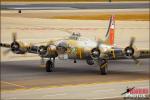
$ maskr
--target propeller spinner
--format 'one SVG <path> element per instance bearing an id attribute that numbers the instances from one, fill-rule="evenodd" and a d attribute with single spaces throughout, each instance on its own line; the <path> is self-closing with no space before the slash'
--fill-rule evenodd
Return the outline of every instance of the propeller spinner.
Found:
<path id="1" fill-rule="evenodd" d="M 99 50 L 99 46 L 101 43 L 100 39 L 98 42 L 97 40 L 97 46 L 91 50 L 91 56 L 94 58 L 98 59 L 100 57 L 101 51 Z"/>

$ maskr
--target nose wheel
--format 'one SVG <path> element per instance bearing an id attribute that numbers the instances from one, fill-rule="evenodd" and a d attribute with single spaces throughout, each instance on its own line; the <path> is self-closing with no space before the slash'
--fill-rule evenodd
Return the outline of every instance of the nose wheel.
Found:
<path id="1" fill-rule="evenodd" d="M 46 62 L 46 72 L 53 72 L 55 67 L 54 65 L 55 61 L 55 58 L 51 59 Z"/>
<path id="2" fill-rule="evenodd" d="M 99 64 L 100 70 L 101 75 L 106 75 L 108 72 L 108 63 L 106 59 L 102 59 L 100 65 Z"/>

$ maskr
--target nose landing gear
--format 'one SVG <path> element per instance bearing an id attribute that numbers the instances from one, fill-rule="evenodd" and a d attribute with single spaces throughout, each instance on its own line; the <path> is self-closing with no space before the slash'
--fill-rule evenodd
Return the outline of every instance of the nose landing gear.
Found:
<path id="1" fill-rule="evenodd" d="M 55 63 L 54 65 L 55 61 L 55 58 L 51 59 L 51 57 L 46 63 L 46 72 L 53 72 L 55 67 Z"/>

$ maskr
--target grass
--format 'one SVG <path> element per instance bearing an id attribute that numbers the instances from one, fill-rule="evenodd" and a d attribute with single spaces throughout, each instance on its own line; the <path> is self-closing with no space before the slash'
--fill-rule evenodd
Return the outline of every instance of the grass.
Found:
<path id="1" fill-rule="evenodd" d="M 13 1 L 22 2 L 107 2 L 110 0 L 0 0 L 3 2 L 7 2 L 5 1 L 10 2 L 15 2 Z M 117 1 L 150 1 L 148 0 L 111 0 L 112 2 Z"/>
<path id="2" fill-rule="evenodd" d="M 51 19 L 65 19 L 82 20 L 108 20 L 111 15 L 114 14 L 114 15 L 117 21 L 118 20 L 131 20 L 136 21 L 134 20 L 143 21 L 149 21 L 150 19 L 149 11 L 147 10 L 141 11 L 135 10 L 137 11 L 111 11 L 109 12 L 105 11 L 107 12 L 91 11 L 65 11 L 67 12 L 63 11 L 54 12 L 56 11 L 52 12 L 53 11 L 37 11 L 39 12 L 30 11 L 32 12 L 28 11 L 22 11 L 22 13 L 20 14 L 17 13 L 17 11 L 11 12 L 13 11 L 6 11 L 5 13 L 5 11 L 1 13 L 1 16 L 6 17 L 17 17 L 15 18 L 19 17 L 32 18 Z"/>
<path id="3" fill-rule="evenodd" d="M 69 16 L 58 16 L 52 17 L 50 18 L 59 19 L 67 19 L 82 20 L 108 20 L 111 15 L 112 14 L 101 14 L 97 15 L 93 15 L 79 16 L 75 15 Z M 149 14 L 115 14 L 116 21 L 117 20 L 136 20 L 145 21 L 149 21 L 150 17 Z"/>

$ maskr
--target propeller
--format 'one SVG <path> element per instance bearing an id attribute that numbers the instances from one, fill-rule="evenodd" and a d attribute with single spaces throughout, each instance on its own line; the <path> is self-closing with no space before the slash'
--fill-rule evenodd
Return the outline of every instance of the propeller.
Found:
<path id="1" fill-rule="evenodd" d="M 15 42 L 16 42 L 17 36 L 15 32 L 13 33 L 12 34 L 12 41 Z"/>
<path id="2" fill-rule="evenodd" d="M 6 44 L 2 44 L 2 46 L 8 47 L 10 48 L 6 50 L 2 53 L 5 55 L 7 55 L 10 51 L 15 52 L 19 50 L 20 49 L 20 45 L 19 44 L 16 40 L 17 40 L 17 36 L 16 33 L 12 33 L 12 43 L 10 45 Z"/>
<path id="3" fill-rule="evenodd" d="M 47 46 L 42 45 L 38 48 L 38 52 L 40 56 L 44 56 L 47 52 Z"/>
<path id="4" fill-rule="evenodd" d="M 4 53 L 2 54 L 7 55 L 10 51 L 16 54 L 25 54 L 26 53 L 28 48 L 25 46 L 23 42 L 18 42 L 17 39 L 17 34 L 16 33 L 12 33 L 12 42 L 10 44 L 2 43 L 1 42 L 0 46 L 8 48 L 8 50 L 4 51 Z"/>
<path id="5" fill-rule="evenodd" d="M 44 57 L 50 57 L 54 58 L 58 56 L 56 50 L 56 46 L 55 46 L 53 41 L 50 41 L 46 44 L 48 45 L 42 45 L 38 47 L 38 54 L 40 55 L 41 59 L 41 64 L 44 64 Z"/>
<path id="6" fill-rule="evenodd" d="M 135 53 L 135 49 L 133 47 L 134 41 L 135 43 L 135 38 L 133 36 L 130 41 L 129 47 L 128 45 L 124 50 L 125 54 L 125 56 L 134 60 L 137 65 L 139 62 L 134 55 Z"/>
<path id="7" fill-rule="evenodd" d="M 101 52 L 99 49 L 99 46 L 101 43 L 100 39 L 99 41 L 98 39 L 96 47 L 91 50 L 91 56 L 96 59 L 99 59 Z"/>
<path id="8" fill-rule="evenodd" d="M 93 59 L 98 65 L 100 68 L 102 76 L 103 75 L 107 74 L 106 73 L 108 64 L 106 63 L 108 63 L 107 59 L 103 56 L 102 57 L 102 53 L 100 49 L 99 48 L 100 44 L 101 46 L 102 41 L 99 39 L 98 39 L 96 47 L 91 50 L 91 55 Z"/>
<path id="9" fill-rule="evenodd" d="M 17 34 L 16 33 L 12 33 L 12 42 L 10 46 L 11 46 L 11 50 L 12 52 L 19 51 L 20 47 L 19 43 L 17 41 Z"/>
<path id="10" fill-rule="evenodd" d="M 41 65 L 44 65 L 45 63 L 44 57 L 41 57 Z"/>

